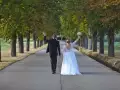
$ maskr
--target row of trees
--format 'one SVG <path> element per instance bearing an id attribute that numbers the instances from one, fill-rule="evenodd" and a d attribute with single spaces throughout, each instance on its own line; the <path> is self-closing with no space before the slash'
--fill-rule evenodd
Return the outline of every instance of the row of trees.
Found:
<path id="1" fill-rule="evenodd" d="M 119 13 L 120 5 L 120 0 L 68 0 L 46 0 L 48 1 L 42 0 L 0 0 L 0 38 L 4 39 L 11 42 L 11 56 L 16 56 L 16 40 L 18 37 L 19 43 L 19 52 L 22 53 L 24 52 L 24 47 L 23 40 L 26 36 L 27 42 L 27 51 L 29 51 L 30 44 L 29 46 L 31 36 L 33 36 L 34 42 L 34 46 L 36 49 L 36 41 L 39 43 L 43 38 L 42 33 L 43 31 L 47 33 L 47 36 L 51 35 L 54 32 L 62 34 L 62 35 L 70 37 L 71 39 L 75 39 L 77 37 L 76 33 L 79 31 L 82 32 L 81 46 L 85 47 L 86 48 L 94 50 L 92 51 L 97 51 L 97 41 L 99 38 L 100 44 L 100 48 L 99 52 L 104 55 L 104 36 L 107 35 L 108 37 L 108 46 L 109 44 L 108 51 L 108 55 L 110 56 L 114 56 L 114 39 L 115 33 L 119 32 L 119 28 L 120 12 Z"/>
<path id="2" fill-rule="evenodd" d="M 66 37 L 67 35 L 73 39 L 75 38 L 75 36 L 76 32 L 81 31 L 82 33 L 82 35 L 81 46 L 91 49 L 96 52 L 97 50 L 97 42 L 99 39 L 100 43 L 100 48 L 99 50 L 100 54 L 104 54 L 104 36 L 107 35 L 108 37 L 108 56 L 115 56 L 114 43 L 115 32 L 116 33 L 120 32 L 119 31 L 120 13 L 120 0 L 65 0 L 64 5 L 63 3 L 63 8 L 64 12 L 61 16 L 60 18 L 61 26 L 61 31 Z"/>
<path id="3" fill-rule="evenodd" d="M 58 16 L 61 12 L 60 6 L 59 6 L 60 1 L 58 0 L 50 0 L 46 1 L 42 0 L 0 0 L 0 38 L 4 39 L 5 40 L 10 42 L 11 44 L 11 56 L 14 57 L 16 56 L 16 41 L 18 38 L 19 47 L 19 51 L 20 53 L 24 53 L 24 44 L 23 42 L 25 37 L 27 41 L 26 47 L 26 51 L 29 51 L 30 45 L 30 38 L 33 37 L 34 43 L 34 48 L 36 48 L 36 44 L 38 47 L 40 43 L 43 39 L 43 32 L 46 32 L 48 36 L 52 34 L 53 32 L 57 32 L 59 27 L 60 27 L 59 23 L 58 19 L 59 20 Z M 1 58 L 1 54 L 0 52 L 0 56 Z M 37 45 L 36 43 L 37 41 Z M 0 51 L 1 53 L 1 49 Z"/>

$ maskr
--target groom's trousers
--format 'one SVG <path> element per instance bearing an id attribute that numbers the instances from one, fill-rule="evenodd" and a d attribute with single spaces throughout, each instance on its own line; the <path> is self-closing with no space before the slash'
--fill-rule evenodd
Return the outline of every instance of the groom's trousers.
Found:
<path id="1" fill-rule="evenodd" d="M 50 55 L 51 61 L 51 68 L 53 73 L 57 72 L 56 71 L 57 61 L 57 55 Z"/>

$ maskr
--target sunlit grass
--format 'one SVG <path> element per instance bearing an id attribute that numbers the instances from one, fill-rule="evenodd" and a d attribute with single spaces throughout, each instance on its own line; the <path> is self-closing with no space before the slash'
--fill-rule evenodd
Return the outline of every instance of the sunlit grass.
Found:
<path id="1" fill-rule="evenodd" d="M 8 51 L 10 48 L 11 47 L 10 42 L 5 42 L 7 41 L 2 40 L 1 45 L 1 50 L 4 51 Z M 33 40 L 31 38 L 30 42 L 30 46 L 34 45 L 33 44 Z M 26 45 L 26 40 L 24 38 L 24 45 Z"/>
<path id="2" fill-rule="evenodd" d="M 17 52 L 17 56 L 16 57 L 12 57 L 8 54 L 10 54 L 8 50 L 10 48 L 10 44 L 6 42 L 2 41 L 2 50 L 3 50 L 2 54 L 3 54 L 2 58 L 2 62 L 0 62 L 0 70 L 4 69 L 5 68 L 11 64 L 18 61 L 22 60 L 26 57 L 32 54 L 34 54 L 34 53 L 47 47 L 47 44 L 44 45 L 40 47 L 35 49 L 32 47 L 33 45 L 33 41 L 30 42 L 31 45 L 31 50 L 29 52 L 25 52 L 22 54 L 21 54 Z M 26 44 L 25 41 L 24 44 Z M 5 50 L 5 54 L 4 52 Z"/>
<path id="3" fill-rule="evenodd" d="M 1 50 L 4 51 L 8 50 L 10 47 L 10 43 L 6 42 L 3 40 L 2 39 L 1 46 Z"/>
<path id="4" fill-rule="evenodd" d="M 115 42 L 115 46 L 114 44 L 115 48 L 115 57 L 116 57 L 120 58 L 120 42 Z M 104 43 L 105 55 L 108 55 L 108 42 L 106 42 Z"/>
<path id="5" fill-rule="evenodd" d="M 115 48 L 115 51 L 120 51 L 120 42 L 115 42 L 115 46 L 114 44 Z M 107 52 L 108 48 L 108 43 L 106 42 L 105 41 L 104 46 L 104 47 Z"/>

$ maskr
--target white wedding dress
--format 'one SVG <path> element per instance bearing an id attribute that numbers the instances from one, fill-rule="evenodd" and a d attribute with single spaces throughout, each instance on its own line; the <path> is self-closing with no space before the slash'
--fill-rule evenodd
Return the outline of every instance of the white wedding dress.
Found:
<path id="1" fill-rule="evenodd" d="M 77 75 L 81 74 L 79 71 L 79 69 L 77 61 L 75 54 L 74 50 L 73 52 L 74 48 L 73 48 L 75 44 L 75 42 L 73 43 L 71 43 L 71 48 L 69 49 L 68 50 L 66 46 L 63 47 L 63 60 L 61 70 L 61 75 Z"/>

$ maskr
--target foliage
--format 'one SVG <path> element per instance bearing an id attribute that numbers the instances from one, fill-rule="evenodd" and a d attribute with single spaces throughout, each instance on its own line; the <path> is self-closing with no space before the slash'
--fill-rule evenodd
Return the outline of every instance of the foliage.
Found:
<path id="1" fill-rule="evenodd" d="M 58 21 L 58 16 L 61 12 L 59 1 L 60 0 L 51 0 L 47 1 L 41 0 L 1 0 L 0 3 L 0 21 L 0 36 L 5 39 L 8 40 L 10 39 L 13 33 L 19 34 L 20 33 L 24 35 L 29 31 L 32 33 L 34 31 L 36 31 L 39 37 L 39 34 L 40 36 L 42 32 L 45 31 L 49 33 L 52 31 L 56 32 L 60 26 L 59 23 L 55 23 Z"/>

